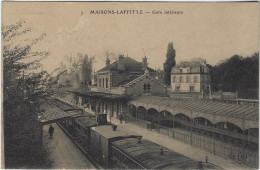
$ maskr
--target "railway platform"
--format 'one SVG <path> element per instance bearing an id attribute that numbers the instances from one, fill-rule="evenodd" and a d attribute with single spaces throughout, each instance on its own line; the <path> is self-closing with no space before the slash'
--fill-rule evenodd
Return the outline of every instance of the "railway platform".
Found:
<path id="1" fill-rule="evenodd" d="M 50 154 L 49 156 L 50 158 L 53 162 L 52 168 L 55 169 L 96 169 L 96 168 L 81 152 L 76 146 L 60 128 L 57 124 L 53 123 L 52 126 L 54 127 L 55 131 L 52 139 L 50 139 L 48 132 L 49 125 L 44 126 L 43 129 L 43 144 L 45 148 L 49 150 Z"/>
<path id="2" fill-rule="evenodd" d="M 250 169 L 250 168 L 244 165 L 236 163 L 229 159 L 225 159 L 217 155 L 215 155 L 191 146 L 187 144 L 178 141 L 170 138 L 169 137 L 154 131 L 149 130 L 143 127 L 141 127 L 133 123 L 123 121 L 121 125 L 119 120 L 114 118 L 110 118 L 112 123 L 127 129 L 135 132 L 143 136 L 144 139 L 147 139 L 153 142 L 163 146 L 171 150 L 179 153 L 192 159 L 199 161 L 205 162 L 207 157 L 208 162 L 209 162 L 218 166 L 224 169 Z"/>

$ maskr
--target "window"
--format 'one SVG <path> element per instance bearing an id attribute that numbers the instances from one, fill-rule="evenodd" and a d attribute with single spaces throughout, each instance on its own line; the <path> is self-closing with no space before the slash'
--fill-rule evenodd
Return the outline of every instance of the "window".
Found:
<path id="1" fill-rule="evenodd" d="M 183 79 L 181 75 L 179 79 L 180 81 L 178 82 L 183 82 Z"/>
<path id="2" fill-rule="evenodd" d="M 173 83 L 176 82 L 176 76 L 173 76 L 172 81 Z"/>
<path id="3" fill-rule="evenodd" d="M 150 90 L 151 85 L 149 83 L 147 86 L 148 93 Z"/>
<path id="4" fill-rule="evenodd" d="M 197 76 L 194 76 L 194 83 L 197 83 Z"/>
<path id="5" fill-rule="evenodd" d="M 108 78 L 106 78 L 106 88 L 108 88 Z"/>
<path id="6" fill-rule="evenodd" d="M 145 83 L 143 86 L 143 92 L 146 93 L 150 93 L 151 86 L 148 82 L 148 84 Z"/>
<path id="7" fill-rule="evenodd" d="M 103 87 L 102 85 L 103 89 L 105 84 L 105 79 L 103 77 L 102 81 L 103 79 L 102 83 L 103 81 Z"/>
<path id="8" fill-rule="evenodd" d="M 186 82 L 189 83 L 190 81 L 190 77 L 188 75 L 186 78 Z"/>
<path id="9" fill-rule="evenodd" d="M 194 86 L 190 86 L 190 92 L 194 92 Z"/>
<path id="10" fill-rule="evenodd" d="M 99 85 L 97 86 L 101 87 L 101 79 L 99 77 L 99 84 L 98 82 Z"/>
<path id="11" fill-rule="evenodd" d="M 146 84 L 143 85 L 143 89 L 145 92 L 146 88 Z"/>
<path id="12" fill-rule="evenodd" d="M 180 69 L 180 73 L 183 73 L 183 69 Z"/>
<path id="13" fill-rule="evenodd" d="M 178 86 L 175 86 L 175 91 L 180 91 L 180 85 L 176 85 Z"/>
<path id="14" fill-rule="evenodd" d="M 190 73 L 190 68 L 187 68 L 187 73 Z"/>

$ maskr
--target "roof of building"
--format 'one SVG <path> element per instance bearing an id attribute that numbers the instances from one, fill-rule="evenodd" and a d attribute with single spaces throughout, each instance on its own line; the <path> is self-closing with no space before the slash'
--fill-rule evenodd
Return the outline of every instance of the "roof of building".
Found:
<path id="1" fill-rule="evenodd" d="M 123 137 L 140 137 L 142 136 L 132 131 L 130 131 L 120 126 L 117 126 L 116 130 L 115 131 L 113 130 L 111 125 L 104 125 L 100 126 L 92 127 L 92 130 L 96 131 L 98 133 L 108 139 L 118 138 Z"/>
<path id="2" fill-rule="evenodd" d="M 195 61 L 184 61 L 180 63 L 173 68 L 179 68 L 184 67 L 182 68 L 191 67 L 196 67 L 205 66 L 205 65 Z"/>
<path id="3" fill-rule="evenodd" d="M 173 151 L 170 150 L 150 141 L 145 139 L 140 142 L 142 143 L 137 143 L 137 139 L 127 138 L 129 139 L 124 139 L 112 142 L 112 144 L 132 158 L 147 169 L 197 169 L 198 163 L 198 161 L 193 160 Z M 204 163 L 203 162 L 203 167 L 209 169 L 215 169 L 219 168 L 212 164 Z M 163 154 L 161 154 L 161 149 L 163 149 Z"/>
<path id="4" fill-rule="evenodd" d="M 178 108 L 182 109 L 189 110 L 211 114 L 215 114 L 221 116 L 238 118 L 243 119 L 254 120 L 258 120 L 259 112 L 259 106 L 255 106 L 239 105 L 223 103 L 214 102 L 209 100 L 187 99 L 175 99 L 167 97 L 149 96 L 140 96 L 133 101 L 147 104 L 154 105 L 155 105 L 173 108 Z"/>
<path id="5" fill-rule="evenodd" d="M 129 57 L 122 57 L 122 64 L 124 64 L 125 70 L 126 71 L 145 71 L 142 68 L 142 62 L 139 62 Z M 114 62 L 103 68 L 98 71 L 98 72 L 107 71 L 118 71 L 118 60 Z M 149 71 L 153 72 L 156 71 L 151 68 L 147 67 L 147 68 Z"/>
<path id="6" fill-rule="evenodd" d="M 140 77 L 141 76 L 143 75 L 138 74 L 140 75 L 132 75 L 115 84 L 114 83 L 114 87 L 116 87 L 123 86 L 132 81 Z"/>
<path id="7" fill-rule="evenodd" d="M 67 110 L 76 109 L 74 110 L 78 109 L 81 109 L 82 111 L 82 109 L 74 105 L 70 104 L 55 97 L 56 98 L 52 97 L 48 97 L 50 98 L 47 98 L 47 102 L 52 104 L 61 109 L 62 110 L 66 111 Z"/>
<path id="8" fill-rule="evenodd" d="M 133 84 L 137 83 L 137 82 L 142 80 L 146 78 L 148 78 L 165 87 L 166 89 L 167 85 L 156 79 L 152 76 L 149 75 L 149 72 L 146 72 L 146 73 L 140 76 L 135 79 L 132 80 L 128 82 L 121 86 L 123 86 L 128 87 Z"/>

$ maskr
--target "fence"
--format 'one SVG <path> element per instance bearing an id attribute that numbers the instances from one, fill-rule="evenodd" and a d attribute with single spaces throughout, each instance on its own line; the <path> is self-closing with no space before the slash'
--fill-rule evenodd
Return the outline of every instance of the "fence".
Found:
<path id="1" fill-rule="evenodd" d="M 171 138 L 182 142 L 193 146 L 202 150 L 204 150 L 210 153 L 218 155 L 222 157 L 227 158 L 239 163 L 245 164 L 251 167 L 258 168 L 258 150 L 251 150 L 247 148 L 244 148 L 234 143 L 228 143 L 226 142 L 213 137 L 214 136 L 208 136 L 204 134 L 199 133 L 192 131 L 184 130 L 186 129 L 169 128 L 156 124 L 153 125 L 152 129 L 150 129 L 151 126 L 147 126 L 146 121 L 138 119 L 134 121 L 132 121 L 132 122 L 139 126 L 143 127 L 144 128 L 149 128 L 148 130 L 151 130 L 161 134 L 163 134 Z"/>

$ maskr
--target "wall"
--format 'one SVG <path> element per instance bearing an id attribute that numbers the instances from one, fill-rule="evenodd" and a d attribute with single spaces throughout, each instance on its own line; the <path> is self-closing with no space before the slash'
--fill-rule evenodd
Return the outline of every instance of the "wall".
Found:
<path id="1" fill-rule="evenodd" d="M 175 91 L 175 87 L 178 85 L 180 85 L 180 91 L 187 92 L 191 91 L 190 90 L 190 86 L 194 86 L 194 91 L 196 92 L 200 92 L 200 74 L 177 74 L 179 75 L 172 75 L 171 77 L 171 81 L 172 91 Z M 197 80 L 195 84 L 194 80 L 194 76 L 197 76 Z M 188 76 L 190 77 L 189 82 L 186 81 L 187 77 Z M 180 82 L 180 76 L 182 76 L 182 82 Z M 173 82 L 174 78 L 173 77 L 175 76 L 176 77 L 175 82 Z"/>
<path id="2" fill-rule="evenodd" d="M 179 75 L 173 74 L 175 75 L 171 75 L 171 80 L 172 92 L 176 91 L 176 89 L 175 87 L 179 85 L 180 87 L 180 92 L 190 92 L 190 86 L 194 86 L 194 92 L 201 92 L 203 88 L 205 90 L 207 85 L 210 85 L 210 75 L 208 74 L 177 74 Z M 197 76 L 197 79 L 195 83 L 194 81 L 194 77 Z M 180 82 L 180 76 L 182 76 L 182 82 Z M 189 81 L 187 83 L 187 77 L 189 77 Z M 174 76 L 176 77 L 174 82 Z"/>
<path id="3" fill-rule="evenodd" d="M 144 78 L 143 80 L 139 81 L 134 85 L 129 86 L 128 88 L 127 86 L 125 91 L 127 95 L 139 95 L 143 94 L 143 88 L 144 83 L 148 84 L 148 82 L 151 86 L 150 87 L 150 92 L 153 96 L 154 93 L 155 95 L 158 94 L 165 94 L 166 96 L 167 92 L 167 88 L 163 86 L 163 85 L 158 82 L 155 81 L 157 80 L 153 80 L 148 78 Z"/>
<path id="4" fill-rule="evenodd" d="M 111 93 L 114 94 L 125 94 L 125 87 L 112 87 L 110 90 Z"/>

